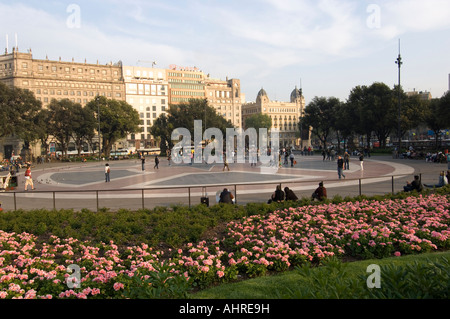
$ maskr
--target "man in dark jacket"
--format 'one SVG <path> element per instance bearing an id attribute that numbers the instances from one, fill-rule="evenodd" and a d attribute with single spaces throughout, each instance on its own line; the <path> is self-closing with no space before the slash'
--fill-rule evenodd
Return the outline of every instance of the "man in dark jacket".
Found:
<path id="1" fill-rule="evenodd" d="M 327 198 L 327 193 L 326 189 L 323 185 L 323 182 L 321 182 L 320 181 L 319 186 L 314 192 L 312 195 L 312 200 L 317 199 L 320 201 Z"/>
<path id="2" fill-rule="evenodd" d="M 416 175 L 415 174 L 414 179 L 410 184 L 408 181 L 406 186 L 404 186 L 404 191 L 407 192 L 416 190 L 417 192 L 421 192 L 423 188 L 422 184 L 418 175 Z"/>
<path id="3" fill-rule="evenodd" d="M 285 200 L 296 201 L 298 200 L 298 198 L 292 190 L 287 187 L 284 188 L 285 196 Z"/>
<path id="4" fill-rule="evenodd" d="M 284 201 L 285 197 L 285 195 L 280 185 L 277 185 L 275 192 L 271 195 L 271 200 L 270 198 L 268 202 L 269 204 L 273 201 L 277 202 L 281 202 Z"/>
<path id="5" fill-rule="evenodd" d="M 220 198 L 219 203 L 224 203 L 233 204 L 233 198 L 234 198 L 231 192 L 229 192 L 227 188 L 224 188 L 220 195 Z"/>

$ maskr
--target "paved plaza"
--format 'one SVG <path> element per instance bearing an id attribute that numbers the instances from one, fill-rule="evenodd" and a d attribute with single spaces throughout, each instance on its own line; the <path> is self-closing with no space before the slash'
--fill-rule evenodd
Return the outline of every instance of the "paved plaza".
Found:
<path id="1" fill-rule="evenodd" d="M 218 163 L 210 164 L 169 164 L 166 158 L 161 158 L 158 170 L 154 166 L 154 157 L 147 157 L 144 171 L 138 159 L 110 161 L 108 163 L 111 169 L 110 182 L 105 182 L 104 169 L 106 162 L 70 163 L 49 163 L 36 165 L 31 169 L 36 190 L 24 191 L 24 168 L 18 172 L 18 187 L 14 190 L 0 193 L 0 200 L 5 210 L 21 209 L 50 208 L 96 209 L 100 207 L 137 209 L 178 204 L 196 205 L 205 191 L 211 206 L 217 202 L 217 194 L 225 187 L 229 188 L 235 195 L 238 204 L 253 202 L 266 202 L 277 185 L 292 188 L 298 197 L 309 197 L 320 181 L 324 181 L 329 198 L 335 195 L 346 196 L 355 196 L 361 193 L 367 195 L 382 194 L 401 191 L 407 180 L 412 180 L 414 174 L 420 174 L 424 183 L 436 183 L 440 171 L 447 170 L 447 164 L 427 163 L 423 160 L 393 159 L 389 156 L 373 156 L 364 160 L 362 170 L 357 157 L 351 157 L 349 170 L 344 170 L 345 178 L 338 179 L 336 161 L 323 161 L 321 155 L 303 156 L 297 153 L 296 158 L 297 164 L 291 168 L 290 164 L 279 167 L 259 164 L 255 167 L 247 163 L 229 163 L 230 171 L 223 169 L 223 164 Z"/>

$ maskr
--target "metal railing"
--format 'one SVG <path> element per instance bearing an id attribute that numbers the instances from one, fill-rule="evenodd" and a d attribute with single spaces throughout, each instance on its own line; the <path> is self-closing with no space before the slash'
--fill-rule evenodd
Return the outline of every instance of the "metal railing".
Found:
<path id="1" fill-rule="evenodd" d="M 320 180 L 314 179 L 309 180 L 295 181 L 290 180 L 252 183 L 232 183 L 180 186 L 168 186 L 141 188 L 113 189 L 58 190 L 8 191 L 0 194 L 0 198 L 7 202 L 3 209 L 8 210 L 47 208 L 57 209 L 57 201 L 63 201 L 63 208 L 84 208 L 89 209 L 88 200 L 94 201 L 95 205 L 89 204 L 99 211 L 101 207 L 110 208 L 146 208 L 158 206 L 169 206 L 175 204 L 182 204 L 191 207 L 197 198 L 199 204 L 203 188 L 209 193 L 213 192 L 214 197 L 225 187 L 229 188 L 234 195 L 236 205 L 251 202 L 266 202 L 270 197 L 261 197 L 261 194 L 271 194 L 279 184 L 283 189 L 286 185 L 295 191 L 298 197 L 309 197 Z M 348 196 L 386 194 L 402 191 L 405 184 L 414 177 L 410 174 L 364 177 L 351 179 L 332 179 L 324 180 L 330 199 L 333 195 Z M 437 176 L 429 174 L 427 178 L 430 184 L 437 184 Z M 420 177 L 423 183 L 423 173 L 417 173 Z M 71 194 L 68 196 L 59 196 L 63 194 Z M 151 198 L 152 205 L 147 204 Z M 185 189 L 185 193 L 178 192 Z M 258 186 L 263 188 L 255 190 Z M 50 200 L 52 205 L 47 205 Z M 273 185 L 273 189 L 267 186 Z M 183 201 L 177 200 L 182 197 Z M 337 183 L 342 183 L 340 187 Z M 196 189 L 200 190 L 195 193 Z"/>

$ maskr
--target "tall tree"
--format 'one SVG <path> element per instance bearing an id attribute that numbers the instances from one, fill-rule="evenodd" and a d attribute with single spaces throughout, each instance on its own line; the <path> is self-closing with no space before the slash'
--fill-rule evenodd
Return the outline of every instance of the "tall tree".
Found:
<path id="1" fill-rule="evenodd" d="M 24 140 L 24 146 L 27 150 L 30 144 L 30 143 L 38 138 L 36 131 L 37 124 L 36 121 L 36 117 L 42 106 L 41 102 L 37 100 L 32 92 L 28 90 L 19 88 L 10 88 L 6 85 L 0 82 L 0 136 L 15 135 Z"/>
<path id="2" fill-rule="evenodd" d="M 162 155 L 166 154 L 168 148 L 171 149 L 173 148 L 173 143 L 171 139 L 171 133 L 174 129 L 173 124 L 169 122 L 168 116 L 163 112 L 154 122 L 149 132 L 155 137 L 160 138 L 160 150 Z"/>
<path id="3" fill-rule="evenodd" d="M 83 107 L 79 104 L 75 104 L 73 110 L 73 126 L 72 137 L 74 141 L 77 148 L 78 153 L 79 157 L 81 154 L 83 143 L 86 142 L 91 141 L 95 135 L 95 130 L 97 126 L 97 122 L 94 114 L 92 109 Z"/>
<path id="4" fill-rule="evenodd" d="M 51 117 L 51 112 L 47 109 L 41 109 L 37 115 L 36 121 L 37 123 L 36 132 L 38 136 L 38 138 L 41 143 L 41 148 L 45 150 L 45 154 L 49 154 L 49 139 L 50 135 L 49 130 L 49 125 Z"/>
<path id="5" fill-rule="evenodd" d="M 393 90 L 383 83 L 376 82 L 369 86 L 358 86 L 352 89 L 348 98 L 348 102 L 359 119 L 357 129 L 361 133 L 365 134 L 367 137 L 367 146 L 370 146 L 372 131 L 376 135 L 382 146 L 386 146 L 386 140 L 390 133 L 397 124 L 397 106 Z"/>
<path id="6" fill-rule="evenodd" d="M 67 157 L 68 146 L 73 134 L 75 121 L 74 118 L 74 111 L 77 104 L 68 99 L 64 99 L 60 100 L 52 99 L 48 106 L 48 110 L 50 111 L 49 127 L 48 132 L 54 137 L 61 148 L 63 157 Z"/>
<path id="7" fill-rule="evenodd" d="M 450 107 L 450 104 L 446 105 L 446 101 L 447 97 L 443 96 L 443 97 L 430 100 L 423 104 L 425 109 L 424 122 L 432 132 L 433 131 L 435 139 L 435 147 L 436 151 L 439 148 L 441 132 L 444 129 L 449 127 L 448 123 L 448 119 L 445 115 L 445 112 L 448 112 L 448 107 Z"/>
<path id="8" fill-rule="evenodd" d="M 261 128 L 266 128 L 269 130 L 272 126 L 272 120 L 270 116 L 266 114 L 258 113 L 247 118 L 245 122 L 245 128 L 255 128 L 256 132 L 259 132 L 260 127 Z"/>
<path id="9" fill-rule="evenodd" d="M 100 126 L 100 131 L 103 151 L 106 157 L 109 157 L 112 147 L 117 140 L 124 138 L 129 134 L 139 132 L 139 122 L 140 124 L 139 114 L 131 105 L 124 101 L 120 101 L 106 98 L 106 97 L 101 96 L 91 101 L 85 106 L 96 115 L 97 121 L 99 118 Z"/>
<path id="10" fill-rule="evenodd" d="M 307 127 L 311 127 L 311 133 L 317 137 L 322 143 L 324 148 L 328 147 L 326 144 L 329 136 L 334 126 L 336 117 L 335 115 L 336 111 L 340 108 L 341 102 L 338 98 L 332 97 L 316 97 L 305 107 L 305 115 L 301 118 L 300 123 L 303 128 Z"/>
<path id="11" fill-rule="evenodd" d="M 203 131 L 209 128 L 217 128 L 222 131 L 224 137 L 226 133 L 226 128 L 231 128 L 233 127 L 232 123 L 216 112 L 214 108 L 208 105 L 207 99 L 190 99 L 188 103 L 183 103 L 176 105 L 170 105 L 168 113 L 168 119 L 174 128 L 185 128 L 189 130 L 192 138 L 194 137 L 194 120 L 202 120 Z"/>

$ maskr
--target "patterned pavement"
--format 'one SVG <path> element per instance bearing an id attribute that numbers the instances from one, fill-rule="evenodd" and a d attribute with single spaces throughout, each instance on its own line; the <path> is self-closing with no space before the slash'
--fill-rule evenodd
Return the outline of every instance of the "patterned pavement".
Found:
<path id="1" fill-rule="evenodd" d="M 309 196 L 316 187 L 319 181 L 323 181 L 328 190 L 329 197 L 338 194 L 344 197 L 357 195 L 361 190 L 365 194 L 389 193 L 393 187 L 395 191 L 401 190 L 405 182 L 417 173 L 425 173 L 434 183 L 440 170 L 446 170 L 447 164 L 426 163 L 422 161 L 392 159 L 387 156 L 374 156 L 364 160 L 364 171 L 360 167 L 359 160 L 355 157 L 350 158 L 350 169 L 344 171 L 346 178 L 338 180 L 336 161 L 323 161 L 321 156 L 304 156 L 296 155 L 297 164 L 292 167 L 288 164 L 278 168 L 259 164 L 255 167 L 248 164 L 230 163 L 230 171 L 223 171 L 223 164 L 169 164 L 165 157 L 160 160 L 159 169 L 154 168 L 153 157 L 147 158 L 144 172 L 140 160 L 124 160 L 108 162 L 111 168 L 111 182 L 105 182 L 104 166 L 106 162 L 98 163 L 63 163 L 35 165 L 31 170 L 36 190 L 24 192 L 23 169 L 18 174 L 19 185 L 16 190 L 0 193 L 0 200 L 4 209 L 23 208 L 27 209 L 34 208 L 93 208 L 97 207 L 127 208 L 152 207 L 160 205 L 183 204 L 198 204 L 205 186 L 211 204 L 215 204 L 218 193 L 226 186 L 235 193 L 238 203 L 257 201 L 267 201 L 277 184 L 281 184 L 283 188 L 287 186 L 295 191 L 298 197 Z"/>

